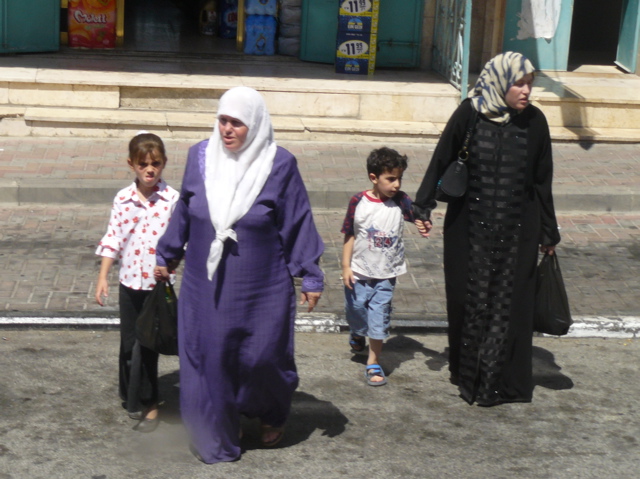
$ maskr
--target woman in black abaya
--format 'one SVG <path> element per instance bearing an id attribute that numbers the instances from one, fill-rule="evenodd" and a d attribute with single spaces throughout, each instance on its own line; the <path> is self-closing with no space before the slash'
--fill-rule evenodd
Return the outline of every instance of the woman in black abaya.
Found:
<path id="1" fill-rule="evenodd" d="M 529 103 L 534 71 L 532 63 L 519 53 L 507 52 L 489 60 L 480 76 L 470 98 L 461 103 L 450 119 L 439 141 L 414 202 L 414 212 L 422 222 L 421 232 L 427 236 L 431 227 L 430 215 L 434 208 L 437 183 L 447 167 L 457 156 L 473 113 L 478 112 L 475 130 L 470 143 L 468 160 L 469 180 L 465 195 L 448 203 L 444 224 L 444 268 L 446 289 L 451 382 L 459 386 L 461 397 L 471 404 L 490 406 L 506 402 L 530 402 L 532 398 L 532 344 L 535 279 L 538 250 L 552 253 L 560 240 L 552 197 L 553 164 L 549 129 L 544 113 Z"/>

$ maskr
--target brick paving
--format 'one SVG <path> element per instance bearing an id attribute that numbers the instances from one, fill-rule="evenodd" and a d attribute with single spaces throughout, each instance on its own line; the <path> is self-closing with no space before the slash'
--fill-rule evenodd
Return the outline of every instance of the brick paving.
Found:
<path id="1" fill-rule="evenodd" d="M 127 144 L 118 139 L 1 138 L 0 143 L 0 194 L 8 182 L 34 182 L 40 188 L 77 188 L 86 192 L 87 201 L 82 204 L 0 203 L 0 307 L 4 315 L 115 316 L 117 311 L 117 276 L 115 267 L 111 275 L 112 295 L 104 309 L 95 304 L 93 296 L 99 261 L 93 252 L 106 227 L 111 200 L 116 191 L 127 184 L 132 177 L 125 164 Z M 623 193 L 636 202 L 640 189 L 640 145 L 615 145 L 595 144 L 590 147 L 567 143 L 554 145 L 555 161 L 554 191 L 556 195 L 575 196 L 586 202 L 578 211 L 558 210 L 563 239 L 559 253 L 574 315 L 597 316 L 632 316 L 640 313 L 640 207 L 607 213 L 598 198 Z M 373 145 L 364 143 L 342 144 L 301 142 L 282 142 L 298 158 L 300 169 L 312 199 L 317 224 L 326 245 L 323 261 L 327 284 L 326 291 L 317 311 L 342 315 L 342 289 L 340 275 L 342 237 L 339 231 L 349 195 L 369 187 L 363 162 Z M 428 241 L 420 237 L 410 224 L 407 229 L 408 274 L 400 277 L 394 302 L 396 317 L 411 320 L 443 320 L 445 311 L 440 230 L 442 213 L 436 212 L 436 231 Z M 433 144 L 389 144 L 409 156 L 410 161 L 403 187 L 409 194 L 414 195 L 434 148 Z M 169 161 L 165 176 L 170 185 L 179 186 L 187 150 L 193 141 L 169 140 L 166 144 Z M 109 200 L 93 201 L 97 185 L 105 185 Z M 580 194 L 595 191 L 593 200 L 583 200 Z"/>
<path id="2" fill-rule="evenodd" d="M 97 139 L 37 138 L 0 138 L 0 185 L 12 181 L 24 185 L 33 183 L 42 188 L 82 188 L 81 180 L 98 181 L 100 185 L 109 187 L 104 194 L 112 196 L 111 190 L 115 191 L 131 177 L 125 163 L 127 144 L 120 139 Z M 619 210 L 619 201 L 601 201 L 606 197 L 625 195 L 635 200 L 626 202 L 622 208 L 627 211 L 640 210 L 640 144 L 604 144 L 582 145 L 575 143 L 559 143 L 554 145 L 555 167 L 554 190 L 559 206 L 563 206 L 565 196 L 579 197 L 578 201 L 566 203 L 573 209 L 596 211 Z M 369 187 L 364 165 L 365 158 L 375 145 L 364 143 L 329 143 L 290 141 L 280 143 L 298 157 L 301 172 L 314 205 L 327 208 L 342 207 L 352 192 Z M 412 144 L 387 144 L 409 157 L 409 167 L 405 174 L 403 189 L 414 195 L 434 149 L 434 143 Z M 186 153 L 193 140 L 167 140 L 166 145 L 169 162 L 165 176 L 170 185 L 179 186 L 183 172 Z M 96 194 L 82 198 L 85 203 L 110 201 Z"/>
<path id="3" fill-rule="evenodd" d="M 117 275 L 114 267 L 110 278 L 112 295 L 103 309 L 92 300 L 100 259 L 94 255 L 96 245 L 106 227 L 110 205 L 70 205 L 35 205 L 0 207 L 0 268 L 3 272 L 0 282 L 0 309 L 5 316 L 117 316 Z M 640 214 L 597 215 L 572 213 L 558 216 L 564 238 L 558 251 L 574 315 L 589 316 L 632 316 L 640 314 Z M 439 231 L 442 224 L 442 214 L 438 213 L 435 218 L 436 230 L 430 239 L 422 239 L 410 224 L 407 229 L 407 256 L 410 272 L 400 277 L 394 302 L 396 318 L 408 320 L 443 320 L 445 308 L 442 269 L 442 244 Z M 343 297 L 340 276 L 340 261 L 342 237 L 339 231 L 344 213 L 342 209 L 319 209 L 314 212 L 317 224 L 327 248 L 321 262 L 326 274 L 326 291 L 316 312 L 336 313 L 341 318 Z"/>

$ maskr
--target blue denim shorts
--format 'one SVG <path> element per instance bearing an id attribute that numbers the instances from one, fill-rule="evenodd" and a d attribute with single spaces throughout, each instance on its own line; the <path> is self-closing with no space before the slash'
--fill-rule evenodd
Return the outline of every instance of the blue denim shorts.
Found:
<path id="1" fill-rule="evenodd" d="M 389 337 L 391 306 L 396 281 L 396 277 L 387 279 L 357 280 L 352 289 L 345 287 L 345 305 L 346 319 L 352 333 L 358 336 L 366 336 L 372 339 L 383 340 Z"/>

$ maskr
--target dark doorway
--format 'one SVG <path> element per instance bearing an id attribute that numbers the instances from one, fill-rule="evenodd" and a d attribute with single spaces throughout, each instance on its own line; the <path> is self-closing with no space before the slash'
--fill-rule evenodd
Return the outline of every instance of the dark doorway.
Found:
<path id="1" fill-rule="evenodd" d="M 574 0 L 569 57 L 569 70 L 573 70 L 583 65 L 613 65 L 616 59 L 620 30 L 623 0 Z"/>
<path id="2" fill-rule="evenodd" d="M 201 12 L 207 2 L 203 0 L 125 0 L 124 35 L 124 42 L 122 50 L 129 51 L 189 54 L 225 54 L 236 53 L 235 39 L 225 39 L 215 35 L 207 35 L 201 32 Z"/>

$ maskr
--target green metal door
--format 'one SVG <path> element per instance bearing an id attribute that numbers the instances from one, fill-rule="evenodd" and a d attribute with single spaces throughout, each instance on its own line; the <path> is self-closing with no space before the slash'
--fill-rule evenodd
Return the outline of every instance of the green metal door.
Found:
<path id="1" fill-rule="evenodd" d="M 622 11 L 621 25 L 618 44 L 616 64 L 623 69 L 629 72 L 635 73 L 637 66 L 637 59 L 640 25 L 640 10 L 637 0 L 623 0 Z"/>
<path id="2" fill-rule="evenodd" d="M 418 67 L 420 63 L 420 49 L 423 8 L 424 2 L 420 0 L 380 0 L 380 6 L 377 43 L 376 66 L 385 67 Z"/>
<path id="3" fill-rule="evenodd" d="M 55 51 L 59 50 L 60 32 L 60 0 L 0 0 L 0 53 L 38 52 Z"/>
<path id="4" fill-rule="evenodd" d="M 536 68 L 542 70 L 554 70 L 567 71 L 571 28 L 573 13 L 573 0 L 507 0 L 504 31 L 503 51 L 513 51 L 521 53 L 531 60 Z"/>
<path id="5" fill-rule="evenodd" d="M 420 52 L 423 0 L 381 0 L 379 17 L 376 62 L 376 67 L 418 67 L 420 60 Z M 338 15 L 340 3 L 344 0 L 303 0 L 302 9 L 300 55 L 301 60 L 324 63 L 335 63 L 336 45 L 338 27 Z"/>

